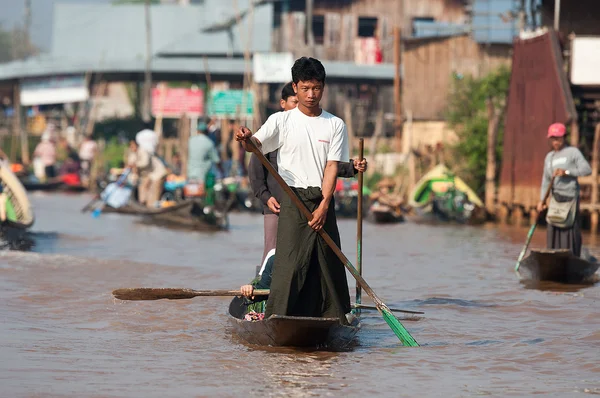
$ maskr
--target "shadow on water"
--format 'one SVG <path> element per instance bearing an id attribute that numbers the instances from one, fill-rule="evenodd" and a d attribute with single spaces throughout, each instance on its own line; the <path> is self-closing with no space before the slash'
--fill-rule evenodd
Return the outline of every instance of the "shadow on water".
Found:
<path id="1" fill-rule="evenodd" d="M 0 227 L 0 250 L 10 250 L 27 251 L 32 249 L 36 242 L 31 233 L 25 230 L 13 228 Z"/>
<path id="2" fill-rule="evenodd" d="M 584 289 L 592 287 L 598 282 L 598 278 L 596 275 L 594 279 L 584 282 L 576 284 L 565 284 L 556 282 L 548 281 L 543 281 L 526 279 L 520 280 L 520 284 L 526 289 L 533 290 L 545 291 L 563 293 L 570 293 L 577 292 Z"/>
<path id="3" fill-rule="evenodd" d="M 412 301 L 418 306 L 429 305 L 446 305 L 464 307 L 474 307 L 478 308 L 487 307 L 494 307 L 497 305 L 491 304 L 478 302 L 473 300 L 455 299 L 451 298 L 445 298 L 433 297 L 428 299 L 420 300 L 416 300 Z"/>

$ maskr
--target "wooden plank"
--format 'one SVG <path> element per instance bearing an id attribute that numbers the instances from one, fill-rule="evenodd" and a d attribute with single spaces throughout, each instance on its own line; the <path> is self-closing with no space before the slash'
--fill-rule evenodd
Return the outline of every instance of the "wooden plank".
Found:
<path id="1" fill-rule="evenodd" d="M 594 137 L 592 153 L 592 181 L 598 181 L 598 173 L 600 150 L 600 122 L 596 127 Z M 598 202 L 598 183 L 594 184 L 592 182 L 592 187 L 591 204 L 595 206 Z"/>

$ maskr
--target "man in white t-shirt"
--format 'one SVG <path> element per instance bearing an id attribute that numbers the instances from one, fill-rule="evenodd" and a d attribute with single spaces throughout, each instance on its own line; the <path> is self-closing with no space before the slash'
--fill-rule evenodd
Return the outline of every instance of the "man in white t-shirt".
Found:
<path id="1" fill-rule="evenodd" d="M 249 138 L 264 153 L 279 150 L 277 164 L 280 175 L 313 214 L 313 218 L 309 223 L 287 195 L 282 199 L 277 239 L 275 260 L 270 294 L 265 315 L 267 317 L 273 314 L 294 316 L 337 317 L 346 324 L 346 315 L 350 310 L 349 292 L 344 266 L 318 234 L 319 230 L 324 229 L 339 247 L 340 241 L 333 201 L 339 162 L 347 162 L 349 155 L 347 130 L 344 122 L 339 118 L 321 109 L 319 104 L 323 94 L 326 74 L 323 65 L 317 59 L 304 57 L 297 60 L 292 68 L 293 86 L 298 98 L 298 107 L 292 110 L 273 114 L 253 137 L 249 129 L 241 126 L 235 137 L 248 150 L 246 142 Z"/>

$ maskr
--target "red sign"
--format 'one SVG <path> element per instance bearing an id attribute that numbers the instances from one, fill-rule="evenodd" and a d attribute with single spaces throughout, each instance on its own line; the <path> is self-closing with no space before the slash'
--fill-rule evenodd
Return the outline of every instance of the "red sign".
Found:
<path id="1" fill-rule="evenodd" d="M 172 88 L 156 88 L 152 90 L 152 114 L 155 116 L 178 118 L 185 114 L 190 117 L 199 117 L 204 115 L 204 93 L 202 89 Z"/>

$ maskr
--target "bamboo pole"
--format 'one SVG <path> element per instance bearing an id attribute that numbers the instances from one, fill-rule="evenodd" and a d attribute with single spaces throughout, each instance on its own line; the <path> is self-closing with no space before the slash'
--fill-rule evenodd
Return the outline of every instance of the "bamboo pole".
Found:
<path id="1" fill-rule="evenodd" d="M 13 87 L 13 106 L 14 110 L 13 121 L 13 134 L 20 136 L 21 156 L 21 163 L 25 165 L 29 165 L 30 161 L 27 132 L 22 123 L 22 114 L 20 94 L 20 84 L 18 81 Z"/>
<path id="2" fill-rule="evenodd" d="M 494 214 L 495 212 L 496 187 L 495 182 L 497 168 L 496 157 L 496 149 L 499 126 L 500 118 L 503 110 L 499 107 L 495 107 L 491 98 L 488 98 L 486 102 L 488 117 L 487 146 L 487 163 L 486 172 L 485 195 L 485 205 L 489 214 Z"/>
<path id="3" fill-rule="evenodd" d="M 395 148 L 396 152 L 401 152 L 402 126 L 402 87 L 401 64 L 402 66 L 401 42 L 402 38 L 400 28 L 396 25 L 393 30 L 394 38 L 394 94 L 395 116 Z"/>
<path id="4" fill-rule="evenodd" d="M 151 98 L 152 76 L 151 71 L 152 45 L 151 37 L 152 33 L 151 28 L 151 17 L 150 2 L 149 0 L 145 0 L 145 4 L 144 8 L 145 14 L 145 31 L 146 47 L 145 62 L 143 106 L 142 115 L 143 122 L 150 122 L 151 118 Z"/>
<path id="5" fill-rule="evenodd" d="M 359 172 L 358 179 L 358 200 L 357 223 L 357 270 L 361 277 L 363 273 L 362 268 L 362 243 L 363 199 L 363 185 L 364 179 L 363 172 Z M 360 283 L 356 280 L 356 294 L 355 301 L 358 306 L 362 303 L 361 298 L 362 292 Z M 358 162 L 362 161 L 364 157 L 364 138 L 359 138 L 359 153 Z M 360 316 L 360 307 L 357 307 L 356 314 Z"/>
<path id="6" fill-rule="evenodd" d="M 594 137 L 592 153 L 592 184 L 591 205 L 594 210 L 598 202 L 599 198 L 598 172 L 600 157 L 600 122 L 596 126 Z M 598 230 L 599 215 L 597 211 L 593 210 L 591 216 L 591 232 L 595 234 Z"/>

